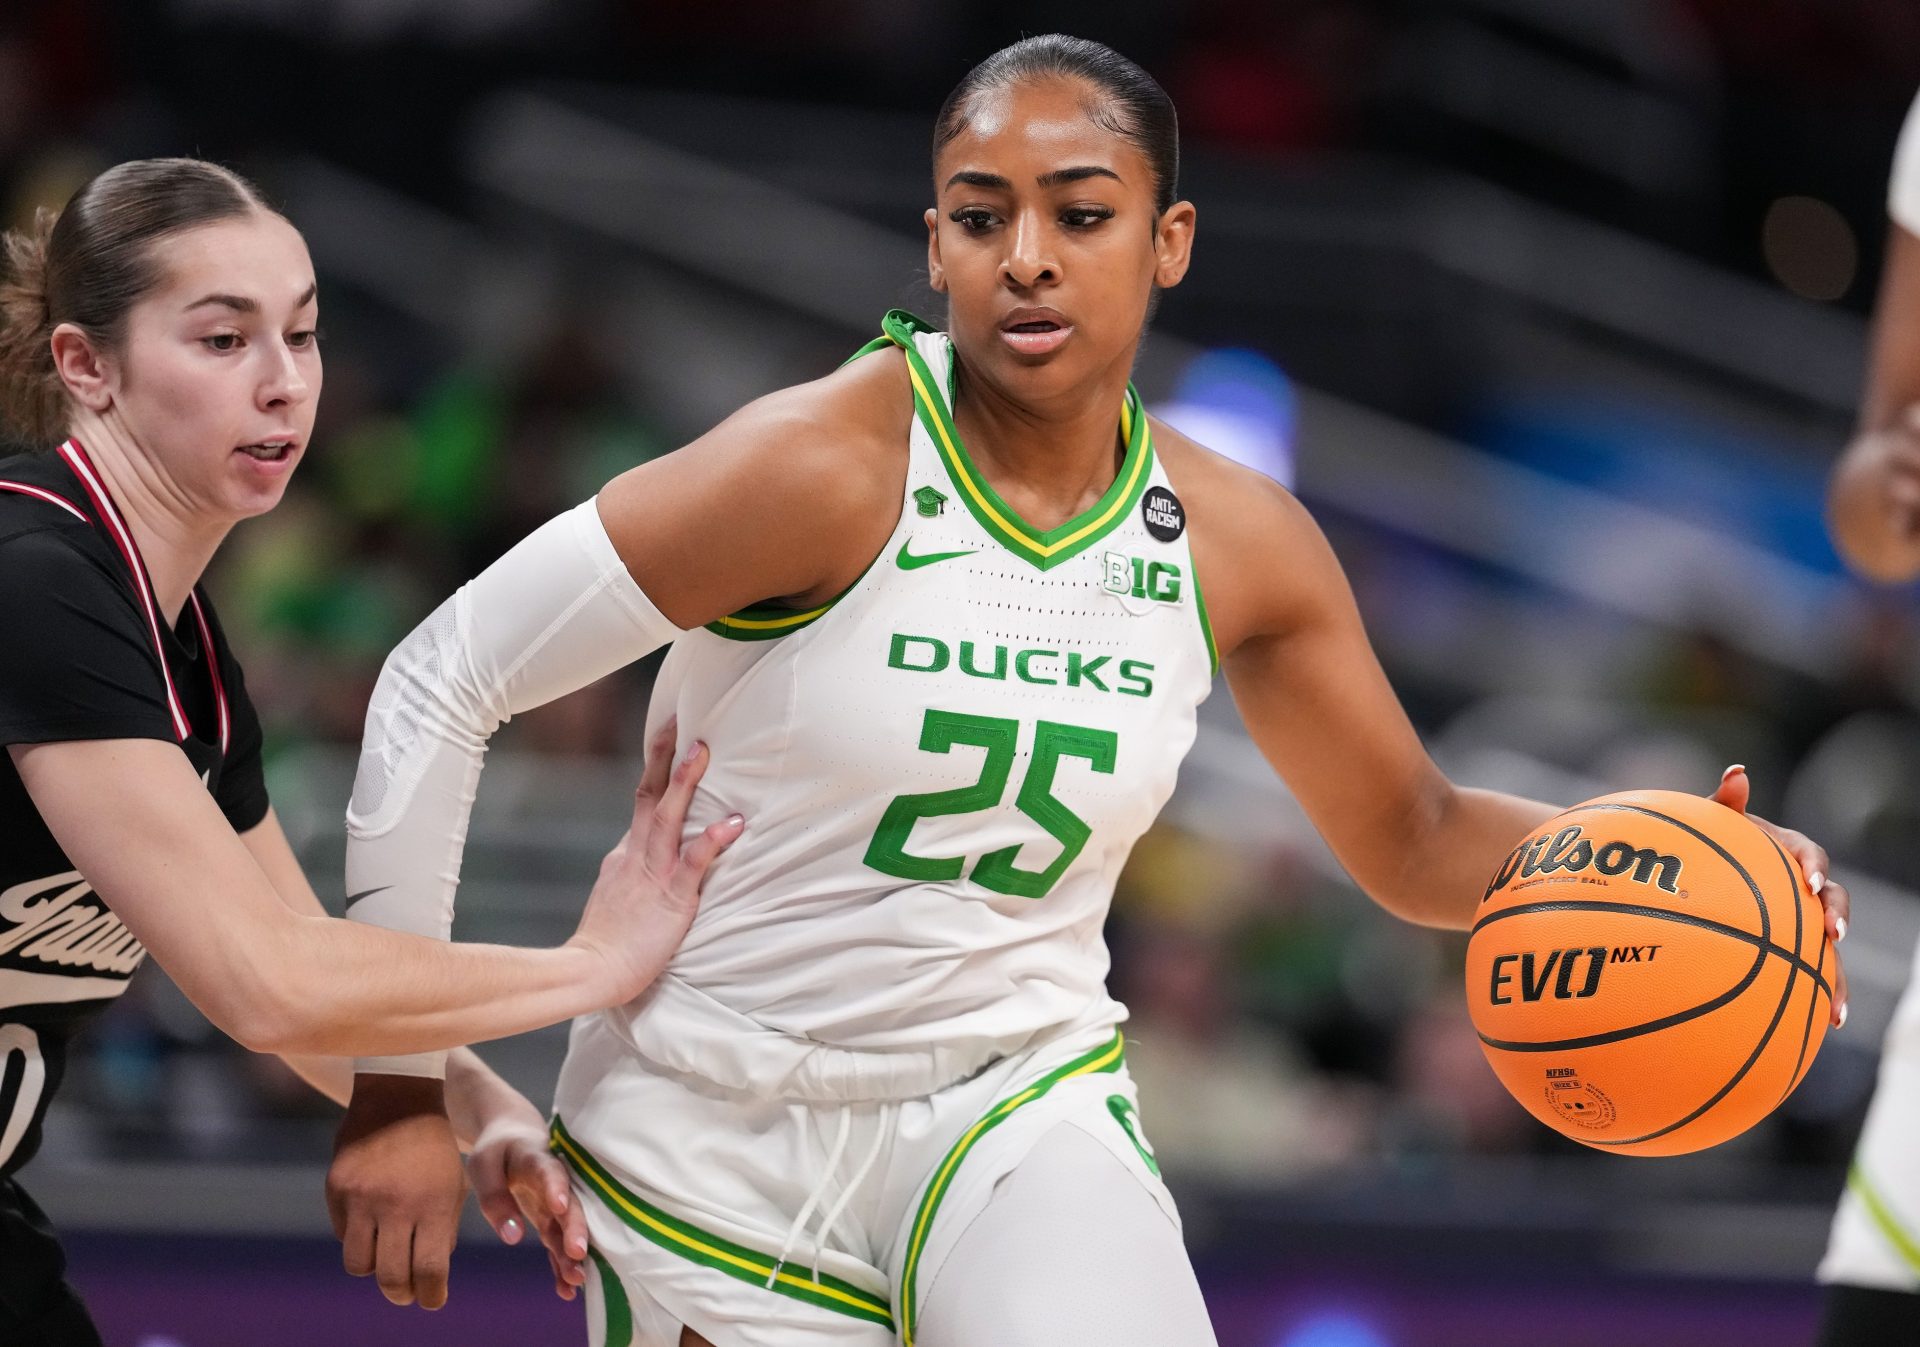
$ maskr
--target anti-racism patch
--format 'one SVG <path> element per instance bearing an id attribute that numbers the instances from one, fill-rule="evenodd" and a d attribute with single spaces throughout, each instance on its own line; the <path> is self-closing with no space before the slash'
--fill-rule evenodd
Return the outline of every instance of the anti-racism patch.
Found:
<path id="1" fill-rule="evenodd" d="M 1186 523 L 1183 507 L 1176 496 L 1168 489 L 1157 485 L 1148 488 L 1142 499 L 1142 515 L 1147 529 L 1154 538 L 1164 542 L 1173 542 L 1183 533 Z"/>

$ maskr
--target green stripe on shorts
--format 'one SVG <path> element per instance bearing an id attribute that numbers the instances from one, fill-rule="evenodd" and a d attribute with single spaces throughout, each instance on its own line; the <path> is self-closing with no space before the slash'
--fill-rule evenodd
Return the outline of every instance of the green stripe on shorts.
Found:
<path id="1" fill-rule="evenodd" d="M 1920 1244 L 1881 1198 L 1857 1164 L 1849 1169 L 1848 1186 L 1860 1199 L 1869 1216 L 1880 1232 L 1913 1273 L 1920 1276 Z"/>
<path id="2" fill-rule="evenodd" d="M 626 1189 L 568 1133 L 558 1116 L 551 1126 L 551 1146 L 618 1218 L 649 1241 L 674 1254 L 754 1286 L 894 1330 L 895 1322 L 887 1301 L 830 1274 L 815 1278 L 792 1271 L 768 1254 L 745 1247 L 671 1215 Z"/>
<path id="3" fill-rule="evenodd" d="M 917 1210 L 904 1265 L 901 1298 L 903 1347 L 912 1347 L 917 1310 L 916 1280 L 918 1267 L 935 1215 L 963 1159 L 981 1136 L 995 1127 L 1022 1106 L 1042 1096 L 1061 1081 L 1081 1075 L 1118 1071 L 1124 1057 L 1124 1036 L 1118 1031 L 1108 1043 L 1054 1070 L 1026 1088 L 994 1106 L 960 1137 L 938 1166 Z"/>
<path id="4" fill-rule="evenodd" d="M 632 1322 L 631 1309 L 624 1288 L 617 1275 L 601 1253 L 596 1249 L 589 1248 L 589 1254 L 600 1274 L 605 1323 L 602 1347 L 631 1347 L 632 1335 Z"/>

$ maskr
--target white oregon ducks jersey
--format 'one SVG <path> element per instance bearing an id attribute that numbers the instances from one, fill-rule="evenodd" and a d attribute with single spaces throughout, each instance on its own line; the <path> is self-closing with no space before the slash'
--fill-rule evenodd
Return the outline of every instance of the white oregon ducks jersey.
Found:
<path id="1" fill-rule="evenodd" d="M 843 595 L 814 611 L 755 607 L 680 638 L 665 661 L 649 714 L 654 725 L 677 713 L 681 744 L 704 739 L 713 755 L 688 828 L 739 811 L 748 829 L 710 872 L 699 914 L 669 976 L 761 1026 L 819 1043 L 878 1050 L 959 1041 L 1008 1041 L 1122 1010 L 1106 998 L 1103 927 L 1116 879 L 1133 845 L 1168 799 L 1213 675 L 1213 649 L 1179 504 L 1159 466 L 1137 392 L 1129 389 L 1120 424 L 1127 452 L 1113 486 L 1087 513 L 1045 533 L 1025 525 L 973 466 L 951 420 L 952 358 L 948 337 L 897 311 L 885 319 L 885 339 L 905 350 L 917 399 L 903 509 L 883 552 Z"/>

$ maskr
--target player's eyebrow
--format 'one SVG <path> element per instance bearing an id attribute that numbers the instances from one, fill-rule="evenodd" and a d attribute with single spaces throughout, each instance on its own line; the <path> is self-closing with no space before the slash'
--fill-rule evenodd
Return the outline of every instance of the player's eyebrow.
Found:
<path id="1" fill-rule="evenodd" d="M 1035 183 L 1043 189 L 1099 177 L 1123 181 L 1112 169 L 1096 165 L 1081 165 L 1054 170 L 1038 176 Z M 969 185 L 986 189 L 1003 191 L 1011 189 L 1012 183 L 1002 175 L 976 170 L 960 170 L 949 179 L 946 186 L 951 187 L 957 184 Z"/>
<path id="2" fill-rule="evenodd" d="M 237 313 L 250 315 L 260 313 L 260 303 L 249 297 L 217 292 L 205 296 L 186 307 L 188 311 L 211 305 L 225 307 Z M 312 282 L 295 302 L 295 308 L 301 308 L 313 301 L 317 294 L 317 282 Z"/>
<path id="3" fill-rule="evenodd" d="M 1036 180 L 1039 186 L 1046 188 L 1082 181 L 1097 177 L 1109 178 L 1117 182 L 1123 181 L 1116 172 L 1103 166 L 1093 165 L 1084 165 L 1059 169 L 1042 175 Z"/>
<path id="4" fill-rule="evenodd" d="M 951 187 L 957 184 L 968 185 L 994 190 L 1009 190 L 1012 185 L 1008 179 L 1000 175 L 982 171 L 962 170 L 953 175 L 945 185 Z"/>
<path id="5" fill-rule="evenodd" d="M 259 303 L 252 298 L 222 293 L 214 293 L 204 297 L 185 307 L 189 311 L 210 305 L 223 306 L 241 314 L 257 314 L 260 309 Z"/>

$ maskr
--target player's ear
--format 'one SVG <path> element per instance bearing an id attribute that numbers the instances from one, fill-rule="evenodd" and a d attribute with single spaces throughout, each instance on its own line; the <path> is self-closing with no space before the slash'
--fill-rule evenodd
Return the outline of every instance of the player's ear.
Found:
<path id="1" fill-rule="evenodd" d="M 51 333 L 50 344 L 55 368 L 70 397 L 79 405 L 95 413 L 104 412 L 112 405 L 115 380 L 110 362 L 79 327 L 70 323 L 62 323 Z"/>
<path id="2" fill-rule="evenodd" d="M 1156 263 L 1154 280 L 1157 287 L 1168 288 L 1178 284 L 1184 276 L 1190 263 L 1196 220 L 1196 210 L 1192 203 L 1184 200 L 1175 203 L 1161 214 L 1154 236 Z"/>
<path id="3" fill-rule="evenodd" d="M 945 294 L 947 289 L 940 254 L 939 237 L 937 225 L 938 215 L 935 209 L 929 208 L 923 213 L 928 230 L 928 271 L 930 288 L 935 292 Z"/>

